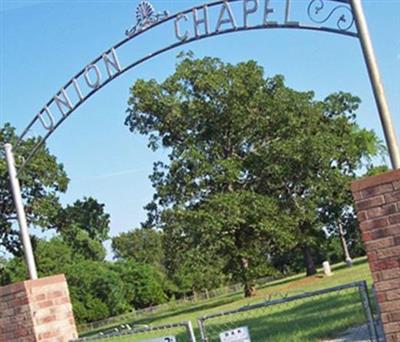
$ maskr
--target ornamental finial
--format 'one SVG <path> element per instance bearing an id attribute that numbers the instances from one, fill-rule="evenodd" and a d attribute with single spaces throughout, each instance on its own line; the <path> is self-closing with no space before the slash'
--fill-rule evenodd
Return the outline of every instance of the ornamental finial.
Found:
<path id="1" fill-rule="evenodd" d="M 169 14 L 166 10 L 161 13 L 155 13 L 155 10 L 152 4 L 147 0 L 142 0 L 138 5 L 136 9 L 136 24 L 132 28 L 125 31 L 126 36 L 131 36 L 138 32 L 143 30 L 147 28 L 168 17 Z"/>

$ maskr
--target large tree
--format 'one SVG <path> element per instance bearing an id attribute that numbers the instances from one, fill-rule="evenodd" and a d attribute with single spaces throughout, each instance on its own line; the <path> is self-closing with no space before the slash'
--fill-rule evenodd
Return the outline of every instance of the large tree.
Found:
<path id="1" fill-rule="evenodd" d="M 137 309 L 160 304 L 167 300 L 165 289 L 168 285 L 164 275 L 159 269 L 148 264 L 140 264 L 131 259 L 127 260 L 118 260 L 117 262 L 110 264 L 111 269 L 119 275 L 123 281 L 126 295 L 125 298 L 131 306 Z"/>
<path id="2" fill-rule="evenodd" d="M 138 228 L 128 232 L 119 234 L 118 236 L 112 238 L 112 248 L 117 259 L 131 259 L 138 263 L 152 265 L 160 267 L 164 262 L 163 239 L 163 233 L 150 228 Z"/>
<path id="3" fill-rule="evenodd" d="M 282 77 L 265 78 L 263 68 L 253 61 L 232 65 L 215 58 L 196 59 L 187 55 L 178 64 L 175 73 L 162 82 L 139 80 L 132 86 L 126 122 L 131 131 L 149 136 L 149 145 L 152 149 L 169 148 L 169 163 L 156 162 L 151 179 L 156 191 L 153 202 L 148 205 L 148 220 L 145 225 L 161 227 L 167 235 L 180 230 L 185 230 L 175 236 L 178 245 L 179 238 L 191 240 L 190 249 L 201 249 L 216 259 L 220 257 L 235 278 L 243 278 L 243 274 L 249 275 L 244 282 L 246 288 L 251 285 L 251 279 L 265 271 L 267 265 L 272 253 L 283 248 L 296 249 L 303 254 L 308 275 L 315 272 L 314 251 L 325 237 L 324 226 L 318 214 L 327 199 L 347 190 L 347 184 L 360 166 L 363 158 L 377 153 L 377 139 L 373 132 L 360 129 L 354 121 L 359 99 L 345 93 L 333 94 L 323 101 L 315 100 L 313 92 L 298 92 L 286 86 Z M 237 252 L 228 254 L 220 246 L 222 242 Z M 252 203 L 252 211 L 244 210 Z M 200 238 L 205 238 L 207 243 L 203 244 Z M 201 216 L 195 224 L 191 222 Z"/>
<path id="4" fill-rule="evenodd" d="M 69 180 L 64 170 L 63 165 L 58 162 L 55 156 L 51 155 L 47 148 L 43 147 L 38 151 L 36 156 L 25 168 L 19 176 L 26 214 L 28 223 L 43 228 L 47 228 L 51 225 L 61 206 L 58 197 L 59 193 L 65 192 L 67 188 Z M 6 123 L 0 130 L 0 239 L 0 244 L 9 252 L 15 255 L 20 255 L 22 252 L 22 246 L 20 242 L 16 222 L 17 217 L 11 193 L 3 146 L 6 143 L 16 144 L 17 138 L 14 128 Z M 21 142 L 18 148 L 15 152 L 15 156 L 17 167 L 22 163 L 24 157 L 26 158 L 30 151 L 37 142 L 36 138 L 29 138 Z"/>
<path id="5" fill-rule="evenodd" d="M 217 274 L 222 271 L 226 278 L 243 284 L 246 297 L 254 294 L 255 281 L 259 276 L 272 275 L 276 273 L 270 261 L 271 253 L 289 248 L 294 245 L 293 237 L 293 222 L 281 209 L 277 201 L 267 196 L 244 190 L 213 194 L 207 199 L 187 208 L 164 210 L 162 217 L 170 247 L 166 253 L 169 274 L 176 278 L 179 277 L 191 282 L 193 292 L 212 288 L 224 279 Z M 180 281 L 181 286 L 186 283 Z"/>
<path id="6" fill-rule="evenodd" d="M 59 232 L 65 243 L 71 246 L 74 252 L 93 260 L 104 260 L 106 252 L 102 244 L 108 237 L 110 219 L 108 214 L 104 212 L 104 204 L 100 204 L 94 198 L 85 198 L 65 207 L 61 206 L 58 195 L 66 191 L 69 180 L 63 167 L 46 147 L 42 147 L 19 175 L 22 195 L 28 223 L 29 225 Z M 22 256 L 22 245 L 20 241 L 14 202 L 12 198 L 4 155 L 4 150 L 0 148 L 0 244 L 9 252 L 16 256 Z M 34 137 L 20 142 L 18 148 L 14 151 L 17 167 L 21 165 L 23 158 L 27 156 L 37 141 Z M 0 144 L 9 143 L 16 145 L 17 139 L 15 129 L 8 124 L 0 129 Z M 35 253 L 39 253 L 36 246 L 38 241 L 36 236 L 31 236 Z"/>
<path id="7" fill-rule="evenodd" d="M 380 142 L 372 131 L 360 128 L 355 121 L 355 115 L 361 99 L 346 93 L 332 94 L 323 101 L 316 101 L 312 92 L 300 93 L 285 86 L 281 77 L 270 80 L 270 96 L 265 97 L 265 120 L 261 121 L 259 127 L 265 133 L 260 135 L 260 142 L 256 148 L 257 153 L 253 154 L 252 171 L 255 186 L 262 192 L 277 196 L 297 221 L 297 250 L 303 254 L 308 276 L 317 272 L 314 260 L 317 251 L 326 239 L 326 225 L 344 224 L 344 215 L 352 205 L 352 199 L 350 191 L 350 182 L 356 178 L 356 172 L 363 166 L 370 166 L 372 156 L 381 151 Z"/>
<path id="8" fill-rule="evenodd" d="M 88 259 L 97 260 L 104 260 L 106 252 L 102 244 L 109 236 L 110 215 L 104 211 L 105 205 L 100 203 L 96 199 L 89 197 L 81 200 L 77 200 L 73 204 L 60 208 L 52 223 L 52 227 L 59 233 L 66 243 L 70 245 L 76 253 L 83 255 Z"/>

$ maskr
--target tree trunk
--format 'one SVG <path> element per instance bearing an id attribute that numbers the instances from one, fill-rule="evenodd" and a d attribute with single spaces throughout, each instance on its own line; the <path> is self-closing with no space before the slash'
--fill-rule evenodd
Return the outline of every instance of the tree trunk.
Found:
<path id="1" fill-rule="evenodd" d="M 245 297 L 252 297 L 256 295 L 256 289 L 255 285 L 251 280 L 247 278 L 248 263 L 248 259 L 244 257 L 241 257 L 240 262 L 242 270 L 242 276 L 244 287 L 244 293 Z"/>
<path id="2" fill-rule="evenodd" d="M 312 257 L 311 249 L 308 245 L 304 245 L 302 248 L 306 270 L 306 275 L 309 276 L 316 274 L 317 272 L 314 261 Z"/>
<path id="3" fill-rule="evenodd" d="M 341 242 L 342 247 L 345 258 L 345 261 L 350 268 L 352 265 L 352 260 L 350 256 L 347 244 L 345 237 L 345 235 L 342 223 L 339 220 L 338 225 L 339 231 L 339 235 Z"/>
<path id="4" fill-rule="evenodd" d="M 208 300 L 210 297 L 209 296 L 209 292 L 207 288 L 204 289 L 206 299 Z"/>
<path id="5" fill-rule="evenodd" d="M 245 284 L 244 289 L 244 293 L 245 297 L 252 297 L 256 295 L 256 288 L 254 284 L 253 284 L 247 283 L 249 284 Z"/>
<path id="6" fill-rule="evenodd" d="M 193 287 L 192 292 L 192 296 L 193 302 L 197 302 L 198 296 L 197 297 L 197 292 Z"/>

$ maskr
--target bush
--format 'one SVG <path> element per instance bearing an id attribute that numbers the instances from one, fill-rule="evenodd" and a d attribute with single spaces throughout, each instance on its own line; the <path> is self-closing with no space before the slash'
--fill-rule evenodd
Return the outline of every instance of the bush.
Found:
<path id="1" fill-rule="evenodd" d="M 106 317 L 117 315 L 128 311 L 130 307 L 127 298 L 124 285 L 119 274 L 110 269 L 106 263 L 86 260 L 75 263 L 69 266 L 66 270 L 66 274 L 72 300 L 75 317 L 78 322 L 88 322 L 108 318 Z"/>

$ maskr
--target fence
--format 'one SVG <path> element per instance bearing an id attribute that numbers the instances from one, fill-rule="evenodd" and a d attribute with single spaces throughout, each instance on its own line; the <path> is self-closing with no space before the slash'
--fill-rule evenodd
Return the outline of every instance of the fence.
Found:
<path id="1" fill-rule="evenodd" d="M 313 292 L 304 293 L 290 297 L 270 298 L 264 302 L 243 307 L 233 310 L 206 315 L 198 320 L 202 342 L 224 341 L 223 331 L 227 335 L 236 333 L 239 327 L 243 331 L 248 329 L 250 333 L 252 342 L 272 341 L 277 342 L 312 341 L 321 340 L 328 341 L 330 336 L 338 338 L 336 333 L 346 331 L 348 336 L 343 336 L 343 340 L 363 341 L 361 340 L 378 341 L 377 333 L 373 318 L 366 282 L 362 281 Z M 234 341 L 227 336 L 227 341 Z"/>
<path id="2" fill-rule="evenodd" d="M 77 329 L 82 333 L 99 329 L 109 326 L 117 325 L 121 322 L 132 321 L 151 315 L 183 306 L 189 303 L 195 304 L 201 302 L 201 301 L 239 292 L 243 290 L 243 284 L 234 284 L 229 286 L 219 288 L 212 290 L 205 290 L 205 291 L 192 296 L 188 296 L 171 302 L 138 310 L 128 313 L 103 320 L 80 325 Z M 273 280 L 280 279 L 277 277 L 264 277 L 266 278 L 261 278 L 256 281 L 257 284 L 264 284 Z"/>
<path id="3" fill-rule="evenodd" d="M 142 326 L 138 327 L 133 324 L 124 324 L 117 328 L 115 328 L 90 336 L 81 338 L 73 342 L 79 342 L 96 340 L 101 341 L 113 340 L 134 342 L 137 341 L 145 341 L 186 342 L 196 342 L 195 336 L 193 330 L 192 325 L 190 321 L 154 326 Z"/>
<path id="4" fill-rule="evenodd" d="M 241 341 L 250 341 L 249 339 L 230 339 L 228 335 L 236 333 L 240 330 L 242 333 L 248 330 L 251 337 L 252 342 L 298 342 L 321 341 L 329 342 L 350 341 L 379 341 L 377 331 L 381 328 L 374 320 L 366 282 L 362 281 L 316 291 L 296 294 L 289 297 L 287 294 L 278 294 L 270 295 L 268 299 L 260 303 L 252 304 L 233 310 L 209 314 L 198 319 L 199 333 L 202 342 Z M 94 335 L 82 338 L 76 341 L 100 340 L 105 341 L 110 340 L 119 342 L 150 341 L 165 341 L 192 342 L 196 341 L 191 322 L 186 322 L 154 326 L 139 326 L 132 323 L 122 324 L 117 327 L 110 328 Z"/>

